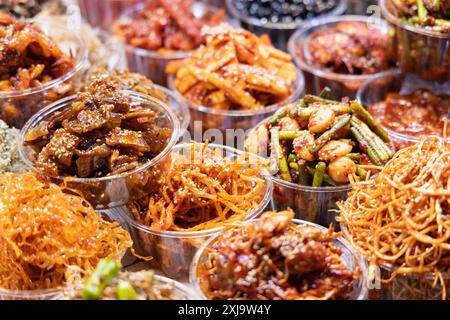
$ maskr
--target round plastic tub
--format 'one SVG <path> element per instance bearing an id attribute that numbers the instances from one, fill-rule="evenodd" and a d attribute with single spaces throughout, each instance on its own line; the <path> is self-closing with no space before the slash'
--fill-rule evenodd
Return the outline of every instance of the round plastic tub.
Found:
<path id="1" fill-rule="evenodd" d="M 268 117 L 284 105 L 296 101 L 304 92 L 305 82 L 302 73 L 297 70 L 297 76 L 296 83 L 292 86 L 293 91 L 290 97 L 283 101 L 257 110 L 226 110 L 216 109 L 196 104 L 190 101 L 177 91 L 173 84 L 173 75 L 169 79 L 169 86 L 176 94 L 179 100 L 188 105 L 190 112 L 190 131 L 195 137 L 200 129 L 202 136 L 208 130 L 212 129 L 221 131 L 223 137 L 227 137 L 226 132 L 227 129 L 237 129 L 248 130 L 252 128 L 264 119 Z"/>
<path id="2" fill-rule="evenodd" d="M 380 279 L 390 279 L 396 268 L 391 265 L 384 264 L 377 267 L 374 274 L 376 279 L 367 279 L 369 300 L 442 300 L 442 286 L 440 281 L 435 282 L 435 273 L 397 275 L 388 283 L 383 283 Z M 340 223 L 341 229 L 345 238 L 351 247 L 356 252 L 360 252 L 364 259 L 368 262 L 369 259 L 363 255 L 361 251 L 352 241 L 347 227 L 344 223 Z M 450 287 L 450 273 L 447 272 L 442 274 L 445 283 L 447 295 L 447 300 Z"/>
<path id="3" fill-rule="evenodd" d="M 69 95 L 73 94 L 74 90 L 75 82 L 81 77 L 86 66 L 87 53 L 84 44 L 77 34 L 71 31 L 62 25 L 48 22 L 44 23 L 35 22 L 35 24 L 40 27 L 44 34 L 53 38 L 57 44 L 65 54 L 70 54 L 74 57 L 75 63 L 74 68 L 63 76 L 46 83 L 41 86 L 17 91 L 0 91 L 0 117 L 11 126 L 22 128 L 23 126 L 31 116 L 50 103 Z"/>
<path id="4" fill-rule="evenodd" d="M 155 51 L 135 47 L 126 43 L 124 43 L 126 57 L 128 69 L 134 72 L 138 72 L 146 76 L 157 84 L 167 86 L 167 80 L 166 67 L 170 62 L 182 59 L 188 58 L 191 52 L 181 51 L 177 51 L 162 53 L 156 50 Z M 202 17 L 214 11 L 207 8 L 214 8 L 208 4 L 198 1 L 193 4 L 192 9 L 195 17 Z M 118 21 L 129 21 L 141 10 L 145 7 L 145 3 L 141 3 L 128 10 Z"/>
<path id="5" fill-rule="evenodd" d="M 311 94 L 319 95 L 323 88 L 328 87 L 331 89 L 331 93 L 330 98 L 339 100 L 343 97 L 348 97 L 354 99 L 359 88 L 367 81 L 383 75 L 388 74 L 391 70 L 382 71 L 374 74 L 364 75 L 359 75 L 341 74 L 332 72 L 313 65 L 308 59 L 308 51 L 306 45 L 314 32 L 325 27 L 331 27 L 341 22 L 360 22 L 369 24 L 373 27 L 380 28 L 384 33 L 388 33 L 388 27 L 386 23 L 381 20 L 370 17 L 345 15 L 338 17 L 328 17 L 315 20 L 303 25 L 304 26 L 293 34 L 288 43 L 288 51 L 293 58 L 296 64 L 303 72 L 305 79 L 305 91 Z"/>
<path id="6" fill-rule="evenodd" d="M 171 151 L 176 142 L 179 138 L 179 122 L 177 118 L 169 107 L 161 101 L 150 96 L 130 91 L 125 90 L 131 99 L 131 103 L 146 103 L 156 112 L 156 124 L 162 127 L 170 128 L 172 131 L 171 137 L 166 147 L 155 157 L 145 164 L 131 171 L 116 175 L 97 178 L 57 177 L 47 177 L 57 184 L 64 184 L 69 188 L 79 190 L 88 201 L 98 210 L 116 207 L 124 205 L 130 200 L 140 197 L 149 193 L 158 188 L 157 181 L 159 177 L 163 174 L 168 167 Z M 41 122 L 46 120 L 56 112 L 70 107 L 76 96 L 71 96 L 60 100 L 50 105 L 32 117 L 22 129 L 20 139 L 19 152 L 22 159 L 28 166 L 32 167 L 39 174 L 47 176 L 33 166 L 33 163 L 30 158 L 31 148 L 24 145 L 26 132 L 31 128 L 35 127 Z"/>
<path id="7" fill-rule="evenodd" d="M 143 2 L 140 0 L 77 0 L 78 4 L 80 8 L 81 15 L 91 26 L 100 28 L 105 31 L 111 31 L 113 24 L 120 15 L 126 10 L 130 8 L 140 2 Z"/>
<path id="8" fill-rule="evenodd" d="M 339 2 L 335 8 L 328 12 L 320 15 L 318 17 L 300 21 L 301 22 L 281 23 L 270 23 L 272 22 L 262 23 L 258 18 L 246 16 L 244 13 L 239 11 L 235 6 L 235 0 L 226 0 L 227 11 L 239 22 L 240 26 L 257 35 L 267 34 L 275 47 L 286 52 L 286 47 L 289 37 L 300 27 L 308 21 L 316 20 L 318 18 L 343 14 L 347 8 L 347 0 L 339 0 Z"/>
<path id="9" fill-rule="evenodd" d="M 396 16 L 394 4 L 388 0 L 380 0 L 379 5 L 383 16 L 389 23 L 395 34 L 392 38 L 393 44 L 395 46 L 400 69 L 406 73 L 414 73 L 425 79 L 435 81 L 444 82 L 450 80 L 450 34 L 426 29 L 425 28 L 407 24 Z"/>
<path id="10" fill-rule="evenodd" d="M 408 94 L 415 89 L 422 88 L 422 85 L 427 86 L 427 82 L 421 83 L 413 74 L 405 75 L 399 70 L 395 70 L 385 76 L 371 80 L 364 84 L 357 93 L 357 99 L 361 104 L 367 108 L 373 104 L 385 100 L 386 94 L 394 92 L 400 92 L 403 94 Z M 384 127 L 384 128 L 388 133 L 397 149 L 401 149 L 405 147 L 410 146 L 416 143 L 420 140 L 420 136 L 409 135 L 396 132 L 388 128 Z M 402 117 L 400 113 L 398 117 Z"/>
<path id="11" fill-rule="evenodd" d="M 132 217 L 131 213 L 126 214 L 122 211 L 127 222 L 129 224 L 135 248 L 138 254 L 145 257 L 150 256 L 154 258 L 150 261 L 152 267 L 159 269 L 166 275 L 171 278 L 179 280 L 187 280 L 189 273 L 189 267 L 193 257 L 198 248 L 208 239 L 213 235 L 223 229 L 221 227 L 208 230 L 186 232 L 168 231 L 159 231 L 153 230 L 149 227 L 138 222 Z M 269 177 L 263 175 L 267 185 L 263 191 L 261 204 L 252 212 L 248 213 L 247 221 L 256 217 L 266 209 L 270 201 L 272 192 L 272 184 Z M 209 148 L 222 150 L 223 156 L 232 160 L 236 159 L 243 154 L 243 152 L 226 146 L 209 144 Z M 179 144 L 173 148 L 173 152 L 183 154 L 189 157 L 189 144 Z"/>
<path id="12" fill-rule="evenodd" d="M 368 295 L 367 284 L 366 286 L 367 268 L 365 261 L 357 252 L 353 250 L 350 244 L 344 238 L 340 238 L 336 239 L 332 239 L 333 243 L 337 245 L 342 251 L 342 255 L 345 262 L 350 270 L 354 270 L 359 268 L 361 272 L 361 276 L 355 284 L 355 288 L 351 295 L 350 300 L 366 300 Z M 207 285 L 206 283 L 202 283 L 198 276 L 200 267 L 208 262 L 208 248 L 212 246 L 216 242 L 219 235 L 216 235 L 203 244 L 194 257 L 190 270 L 190 281 L 198 295 L 207 300 L 203 290 Z M 297 225 L 310 226 L 315 227 L 325 232 L 329 231 L 328 229 L 316 224 L 301 220 L 295 219 L 291 222 Z"/>

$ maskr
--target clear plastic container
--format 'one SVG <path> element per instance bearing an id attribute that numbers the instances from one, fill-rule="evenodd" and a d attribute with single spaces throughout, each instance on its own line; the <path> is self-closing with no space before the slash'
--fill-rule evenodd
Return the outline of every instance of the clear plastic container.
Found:
<path id="1" fill-rule="evenodd" d="M 290 208 L 296 213 L 296 218 L 303 220 L 308 221 L 327 227 L 331 224 L 334 226 L 335 230 L 339 230 L 339 225 L 335 220 L 337 207 L 335 202 L 345 200 L 352 188 L 351 185 L 347 185 L 324 187 L 319 187 L 305 186 L 286 181 L 272 176 L 273 184 L 272 206 L 274 210 L 281 211 Z"/>
<path id="2" fill-rule="evenodd" d="M 164 87 L 154 84 L 155 88 L 159 91 L 163 93 L 165 97 L 164 101 L 167 105 L 174 113 L 177 117 L 180 123 L 179 139 L 180 137 L 180 140 L 187 131 L 190 121 L 190 116 L 189 109 L 186 103 L 180 100 L 174 92 Z"/>
<path id="3" fill-rule="evenodd" d="M 399 70 L 394 70 L 389 74 L 369 81 L 361 87 L 357 94 L 357 99 L 361 104 L 367 108 L 373 104 L 385 100 L 386 94 L 394 92 L 399 92 L 403 94 L 409 94 L 416 89 L 427 88 L 433 91 L 439 90 L 438 87 L 443 91 L 448 90 L 449 86 L 441 87 L 435 83 L 421 81 L 414 74 L 405 75 Z M 396 148 L 399 149 L 410 146 L 416 143 L 420 140 L 420 136 L 416 136 L 399 133 L 384 127 L 384 128 L 388 133 Z"/>
<path id="4" fill-rule="evenodd" d="M 335 210 L 337 209 L 336 202 L 346 199 L 351 189 L 351 184 L 336 186 L 318 187 L 306 186 L 286 181 L 280 178 L 271 176 L 273 184 L 272 203 L 273 210 L 280 211 L 290 208 L 296 213 L 296 218 L 314 223 L 327 227 L 331 224 L 334 226 L 335 230 L 339 230 L 339 225 L 335 220 L 336 214 Z M 249 144 L 254 142 L 254 138 L 257 133 L 258 128 L 266 123 L 270 118 L 264 120 L 257 125 L 249 133 L 244 144 L 244 149 L 250 152 L 256 153 L 260 156 L 267 157 L 267 149 L 255 150 L 253 145 Z"/>
<path id="5" fill-rule="evenodd" d="M 113 24 L 120 16 L 125 10 L 129 9 L 138 3 L 142 2 L 142 0 L 77 0 L 78 4 L 80 8 L 81 15 L 91 26 L 100 28 L 105 31 L 111 31 Z"/>
<path id="6" fill-rule="evenodd" d="M 330 240 L 342 250 L 342 256 L 349 269 L 352 270 L 359 268 L 361 272 L 361 276 L 355 284 L 355 288 L 349 300 L 366 300 L 368 296 L 367 283 L 366 281 L 367 277 L 367 266 L 362 256 L 352 249 L 351 245 L 343 238 L 339 238 Z M 193 260 L 190 270 L 190 281 L 199 296 L 205 299 L 207 299 L 202 290 L 208 285 L 206 283 L 202 283 L 198 276 L 199 268 L 208 261 L 208 248 L 216 242 L 219 235 L 216 235 L 203 244 L 201 248 L 197 252 Z M 325 232 L 329 230 L 322 226 L 310 222 L 294 219 L 292 224 L 315 227 Z M 254 222 L 258 220 L 253 220 Z"/>
<path id="7" fill-rule="evenodd" d="M 440 281 L 435 281 L 435 273 L 398 275 L 388 283 L 381 282 L 381 279 L 390 279 L 396 267 L 389 265 L 380 265 L 375 272 L 375 279 L 367 279 L 370 300 L 442 300 L 442 286 Z M 340 223 L 341 229 L 345 238 L 353 250 L 362 254 L 360 249 L 353 243 L 347 227 L 344 223 Z M 450 291 L 450 273 L 442 273 L 445 283 L 447 295 L 447 299 L 449 299 L 448 294 Z M 369 260 L 363 255 L 364 259 Z"/>
<path id="8" fill-rule="evenodd" d="M 258 35 L 267 34 L 275 47 L 281 50 L 286 51 L 287 42 L 290 37 L 296 30 L 309 21 L 313 21 L 320 17 L 334 16 L 343 14 L 347 8 L 347 0 L 339 0 L 339 2 L 335 8 L 328 12 L 320 15 L 316 18 L 307 19 L 300 22 L 282 23 L 270 23 L 272 22 L 262 23 L 258 18 L 246 16 L 243 12 L 241 12 L 235 7 L 234 0 L 226 0 L 227 10 L 239 23 L 241 27 L 248 30 L 253 33 Z"/>
<path id="9" fill-rule="evenodd" d="M 63 76 L 55 79 L 41 86 L 18 91 L 0 91 L 0 117 L 11 126 L 22 128 L 23 126 L 31 116 L 50 103 L 69 95 L 73 94 L 76 82 L 80 79 L 87 65 L 87 53 L 83 42 L 76 33 L 59 24 L 46 22 L 36 22 L 35 24 L 40 27 L 44 34 L 51 36 L 56 43 L 65 54 L 70 54 L 74 57 L 75 63 L 74 68 Z"/>
<path id="10" fill-rule="evenodd" d="M 166 231 L 156 231 L 147 226 L 136 221 L 128 211 L 127 215 L 123 210 L 122 213 L 130 227 L 135 249 L 139 255 L 146 257 L 150 256 L 154 258 L 150 262 L 151 266 L 162 271 L 168 277 L 182 281 L 188 279 L 190 263 L 197 250 L 205 241 L 224 228 L 221 227 L 208 230 L 188 232 Z M 269 177 L 265 176 L 266 186 L 263 191 L 261 204 L 252 212 L 249 212 L 247 220 L 253 219 L 266 209 L 270 201 L 272 193 L 272 184 Z M 224 156 L 232 160 L 236 159 L 244 153 L 243 152 L 223 145 L 208 144 L 209 148 L 222 150 Z M 182 154 L 189 156 L 190 144 L 179 144 L 173 148 L 173 152 Z M 200 146 L 200 144 L 195 145 Z"/>
<path id="11" fill-rule="evenodd" d="M 371 27 L 378 28 L 384 33 L 388 33 L 388 26 L 386 22 L 372 17 L 345 15 L 346 16 L 321 18 L 304 24 L 301 29 L 295 32 L 289 40 L 288 45 L 288 51 L 293 58 L 296 64 L 303 72 L 305 79 L 305 90 L 310 94 L 319 95 L 323 88 L 328 87 L 332 90 L 329 98 L 337 100 L 347 97 L 354 99 L 359 88 L 367 81 L 383 75 L 388 74 L 391 70 L 382 71 L 374 74 L 362 75 L 341 74 L 332 72 L 313 65 L 308 59 L 308 51 L 306 46 L 312 33 L 324 27 L 331 27 L 341 22 L 351 21 L 352 22 L 359 22 L 367 24 Z"/>
<path id="12" fill-rule="evenodd" d="M 168 168 L 171 150 L 179 138 L 179 122 L 176 116 L 169 107 L 161 101 L 150 96 L 130 91 L 124 90 L 130 97 L 132 103 L 144 103 L 150 106 L 156 112 L 156 124 L 162 127 L 170 128 L 172 130 L 171 137 L 167 145 L 161 153 L 143 165 L 134 170 L 117 175 L 95 178 L 59 177 L 49 177 L 55 184 L 64 184 L 69 188 L 79 190 L 88 201 L 98 210 L 111 208 L 125 205 L 129 200 L 141 197 L 155 190 L 158 186 L 156 182 L 165 171 Z M 71 96 L 60 100 L 50 105 L 33 116 L 24 127 L 21 132 L 19 150 L 21 158 L 28 166 L 33 168 L 38 174 L 42 174 L 39 170 L 33 167 L 33 163 L 30 159 L 31 148 L 24 145 L 26 132 L 31 128 L 35 127 L 42 121 L 47 119 L 56 112 L 70 107 L 76 96 Z"/>
<path id="13" fill-rule="evenodd" d="M 406 73 L 414 73 L 425 79 L 435 81 L 444 82 L 450 80 L 450 34 L 426 29 L 425 28 L 407 24 L 401 19 L 396 16 L 394 4 L 389 0 L 380 0 L 379 5 L 383 16 L 389 22 L 390 26 L 394 31 L 394 35 L 392 38 L 393 44 L 396 49 L 399 66 L 402 71 Z"/>
<path id="14" fill-rule="evenodd" d="M 191 121 L 190 122 L 190 130 L 192 135 L 197 136 L 198 128 L 200 128 L 203 135 L 208 129 L 217 129 L 221 131 L 226 138 L 226 129 L 238 129 L 247 130 L 252 128 L 260 122 L 271 115 L 280 108 L 285 105 L 295 101 L 304 93 L 305 82 L 302 73 L 297 70 L 297 76 L 296 83 L 292 86 L 293 91 L 290 97 L 279 103 L 267 106 L 261 109 L 255 110 L 226 110 L 216 109 L 196 104 L 188 100 L 177 91 L 173 84 L 173 74 L 169 79 L 169 87 L 173 90 L 180 101 L 182 101 L 188 105 L 190 112 Z"/>
<path id="15" fill-rule="evenodd" d="M 11 290 L 0 288 L 0 300 L 62 300 L 64 297 L 64 293 L 63 289 L 55 289 L 33 290 Z"/>
<path id="16" fill-rule="evenodd" d="M 173 61 L 189 58 L 190 52 L 182 51 L 176 51 L 168 53 L 163 53 L 135 47 L 128 44 L 124 43 L 126 57 L 128 69 L 134 72 L 138 72 L 146 76 L 157 84 L 167 86 L 167 79 L 166 68 L 169 63 Z M 212 13 L 216 10 L 211 10 L 213 7 L 208 4 L 198 1 L 191 7 L 195 17 L 203 17 Z M 120 21 L 128 21 L 133 17 L 141 10 L 145 7 L 145 3 L 141 3 L 128 10 L 120 19 Z"/>

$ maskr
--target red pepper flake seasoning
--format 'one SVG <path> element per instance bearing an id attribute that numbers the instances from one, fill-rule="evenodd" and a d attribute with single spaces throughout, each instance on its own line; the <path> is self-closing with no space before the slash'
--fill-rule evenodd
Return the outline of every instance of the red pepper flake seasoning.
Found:
<path id="1" fill-rule="evenodd" d="M 323 299 L 349 299 L 353 291 L 353 287 L 360 275 L 360 269 L 350 270 L 342 256 L 342 250 L 332 240 L 340 235 L 330 230 L 326 232 L 313 226 L 297 225 L 291 223 L 294 213 L 290 210 L 281 212 L 267 212 L 257 222 L 246 222 L 229 228 L 218 236 L 211 246 L 206 249 L 207 262 L 199 266 L 197 271 L 203 293 L 210 299 Z"/>

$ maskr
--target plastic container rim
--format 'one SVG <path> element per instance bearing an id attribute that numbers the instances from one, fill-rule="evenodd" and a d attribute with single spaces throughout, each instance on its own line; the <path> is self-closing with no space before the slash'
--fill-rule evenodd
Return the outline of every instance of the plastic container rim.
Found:
<path id="1" fill-rule="evenodd" d="M 41 110 L 30 118 L 20 132 L 19 145 L 19 154 L 22 160 L 26 165 L 44 176 L 60 180 L 69 179 L 70 182 L 81 183 L 93 183 L 105 181 L 111 181 L 128 177 L 138 173 L 143 172 L 161 162 L 171 151 L 179 137 L 180 126 L 178 118 L 170 108 L 163 102 L 151 96 L 129 90 L 121 90 L 122 92 L 126 92 L 132 98 L 142 99 L 148 102 L 154 103 L 164 110 L 168 114 L 170 121 L 173 125 L 172 131 L 170 139 L 164 149 L 156 156 L 146 163 L 133 170 L 116 175 L 96 178 L 83 178 L 67 176 L 50 176 L 35 168 L 32 161 L 26 155 L 24 143 L 26 134 L 31 125 L 38 123 L 39 118 L 45 117 L 55 112 L 65 108 L 70 107 L 71 103 L 76 99 L 77 95 L 72 95 L 56 101 Z"/>
<path id="2" fill-rule="evenodd" d="M 340 237 L 334 240 L 341 243 L 351 254 L 353 256 L 357 266 L 361 269 L 361 286 L 356 290 L 359 290 L 357 297 L 354 298 L 354 300 L 360 300 L 366 297 L 368 291 L 366 285 L 367 273 L 368 271 L 366 262 L 364 258 L 359 251 L 355 250 L 355 249 L 348 240 L 343 237 Z M 194 256 L 190 267 L 189 276 L 189 282 L 194 288 L 198 295 L 202 297 L 203 299 L 207 299 L 203 292 L 199 286 L 199 282 L 197 276 L 197 268 L 201 257 L 205 251 L 213 242 L 217 240 L 220 234 L 216 234 L 209 239 L 199 248 Z M 327 232 L 329 229 L 322 226 L 311 222 L 299 219 L 292 219 L 292 223 L 298 225 L 304 225 L 313 227 L 317 228 L 322 231 Z M 261 220 L 258 218 L 247 222 L 250 223 L 254 223 Z"/>
<path id="3" fill-rule="evenodd" d="M 215 234 L 219 231 L 224 229 L 224 227 L 218 227 L 211 229 L 196 231 L 160 231 L 154 230 L 147 226 L 137 221 L 128 214 L 123 214 L 124 217 L 129 224 L 133 227 L 146 233 L 158 236 L 170 238 L 193 238 L 202 237 Z M 269 204 L 272 197 L 272 182 L 269 176 L 263 172 L 262 177 L 265 181 L 265 194 L 259 205 L 245 218 L 245 221 L 251 220 L 259 215 L 266 207 Z M 218 148 L 224 151 L 230 152 L 237 156 L 243 155 L 249 153 L 228 146 L 215 144 L 208 144 L 208 148 L 214 149 Z M 193 144 L 191 143 L 180 143 L 173 147 L 172 152 L 177 152 Z M 195 143 L 196 146 L 201 146 L 205 143 Z"/>
<path id="4" fill-rule="evenodd" d="M 213 115 L 229 117 L 236 117 L 255 116 L 273 112 L 280 108 L 280 106 L 294 102 L 304 92 L 305 88 L 305 82 L 303 74 L 297 67 L 296 69 L 296 82 L 292 86 L 294 90 L 291 95 L 284 100 L 280 102 L 270 105 L 264 107 L 260 109 L 254 110 L 225 110 L 217 109 L 197 104 L 185 98 L 175 87 L 173 83 L 174 79 L 174 75 L 169 75 L 168 82 L 171 89 L 181 101 L 184 101 L 189 107 L 191 109 L 201 112 Z"/>

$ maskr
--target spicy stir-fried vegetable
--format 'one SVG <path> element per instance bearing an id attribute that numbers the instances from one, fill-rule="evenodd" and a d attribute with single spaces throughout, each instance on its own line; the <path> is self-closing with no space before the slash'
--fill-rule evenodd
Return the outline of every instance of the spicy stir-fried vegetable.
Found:
<path id="1" fill-rule="evenodd" d="M 360 271 L 357 267 L 351 271 L 342 256 L 342 249 L 331 240 L 339 236 L 331 230 L 325 231 L 313 226 L 296 225 L 291 222 L 294 214 L 292 211 L 270 212 L 264 214 L 261 219 L 255 222 L 248 222 L 231 227 L 220 234 L 204 252 L 206 261 L 197 267 L 200 288 L 208 299 L 349 299 L 353 291 L 353 287 L 360 275 Z"/>
<path id="2" fill-rule="evenodd" d="M 302 99 L 283 108 L 267 121 L 256 129 L 247 141 L 247 150 L 258 153 L 267 152 L 270 157 L 272 174 L 285 180 L 303 185 L 311 185 L 315 187 L 345 184 L 355 180 L 366 179 L 390 159 L 393 155 L 393 149 L 388 145 L 389 137 L 386 132 L 357 101 L 343 102 L 332 101 L 324 98 L 328 91 L 324 90 L 321 96 L 307 95 Z"/>
<path id="3" fill-rule="evenodd" d="M 96 269 L 86 281 L 73 292 L 69 289 L 66 298 L 71 299 L 102 300 L 180 300 L 184 298 L 177 294 L 174 281 L 166 283 L 156 280 L 153 271 L 148 271 L 132 272 L 120 271 L 121 265 L 116 261 L 109 259 L 102 259 L 99 263 Z"/>
<path id="4" fill-rule="evenodd" d="M 24 144 L 33 146 L 35 153 L 32 157 L 36 168 L 51 176 L 99 177 L 118 174 L 130 171 L 144 164 L 156 156 L 165 148 L 171 135 L 171 128 L 159 127 L 155 122 L 156 112 L 149 103 L 133 102 L 128 92 L 119 89 L 118 84 L 105 78 L 99 78 L 78 94 L 76 101 L 69 108 L 56 112 L 47 120 L 42 121 L 35 127 L 27 131 Z"/>

